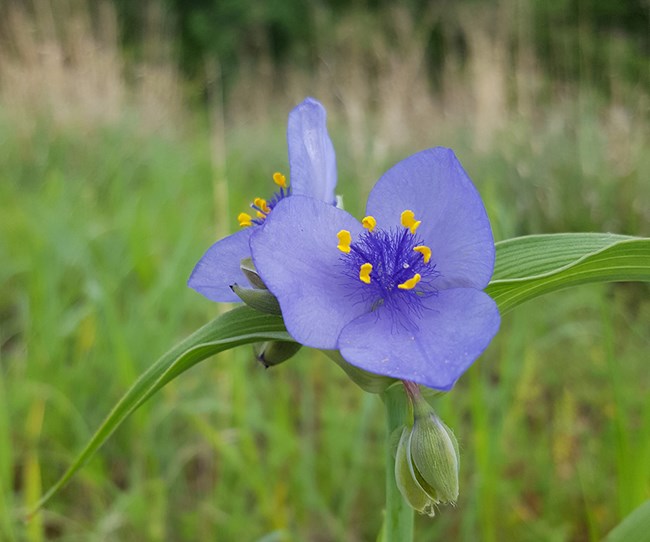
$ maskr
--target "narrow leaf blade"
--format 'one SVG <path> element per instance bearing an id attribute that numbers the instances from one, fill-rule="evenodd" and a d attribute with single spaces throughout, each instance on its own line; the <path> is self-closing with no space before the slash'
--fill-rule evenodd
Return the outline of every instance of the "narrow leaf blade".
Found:
<path id="1" fill-rule="evenodd" d="M 633 511 L 617 526 L 607 535 L 604 542 L 650 542 L 650 500 L 647 500 Z"/>
<path id="2" fill-rule="evenodd" d="M 239 307 L 220 316 L 198 330 L 161 357 L 142 375 L 117 403 L 67 470 L 61 477 L 36 504 L 30 515 L 46 504 L 65 484 L 96 452 L 117 428 L 140 406 L 165 385 L 179 375 L 201 361 L 218 353 L 234 347 L 260 341 L 273 340 L 292 341 L 285 328 L 282 318 L 257 312 L 247 307 Z"/>
<path id="3" fill-rule="evenodd" d="M 511 239 L 498 243 L 494 277 L 485 290 L 497 303 L 502 314 L 533 298 L 576 285 L 597 282 L 628 281 L 650 281 L 650 239 L 610 234 L 588 233 L 571 233 L 565 234 L 536 235 Z"/>

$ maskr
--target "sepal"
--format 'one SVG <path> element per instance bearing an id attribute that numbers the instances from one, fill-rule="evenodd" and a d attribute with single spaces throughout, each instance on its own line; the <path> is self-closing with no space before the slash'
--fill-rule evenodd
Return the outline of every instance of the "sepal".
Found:
<path id="1" fill-rule="evenodd" d="M 267 288 L 257 271 L 251 258 L 243 258 L 240 263 L 240 268 L 243 273 L 249 281 L 252 287 L 258 289 L 262 289 L 266 290 Z"/>
<path id="2" fill-rule="evenodd" d="M 230 286 L 233 291 L 244 303 L 252 308 L 264 313 L 280 316 L 282 314 L 280 306 L 277 300 L 270 291 L 265 289 L 249 288 L 242 287 L 238 284 L 234 284 Z"/>

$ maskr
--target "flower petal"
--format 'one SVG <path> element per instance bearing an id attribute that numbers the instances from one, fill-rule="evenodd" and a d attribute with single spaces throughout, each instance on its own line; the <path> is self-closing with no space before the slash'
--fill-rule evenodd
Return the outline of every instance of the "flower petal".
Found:
<path id="1" fill-rule="evenodd" d="M 266 285 L 279 301 L 287 329 L 294 339 L 306 346 L 333 350 L 342 327 L 368 309 L 349 297 L 349 278 L 341 274 L 341 253 L 337 248 L 337 233 L 343 229 L 350 231 L 353 237 L 363 231 L 360 223 L 345 211 L 311 198 L 293 196 L 280 202 L 267 219 L 264 226 L 253 233 L 250 244 L 255 267 Z"/>
<path id="2" fill-rule="evenodd" d="M 254 227 L 248 227 L 218 241 L 210 247 L 196 265 L 188 281 L 189 286 L 212 301 L 223 302 L 237 302 L 241 301 L 229 287 L 233 284 L 248 285 L 248 281 L 240 268 L 240 263 L 242 259 L 250 257 L 249 239 Z"/>
<path id="3" fill-rule="evenodd" d="M 493 272 L 495 252 L 494 242 L 489 221 L 479 194 L 451 149 L 439 147 L 420 152 L 398 163 L 383 175 L 370 193 L 367 206 L 367 214 L 375 217 L 379 227 L 387 227 L 399 224 L 401 212 L 410 208 L 421 223 L 417 231 L 432 252 L 431 260 L 441 274 L 435 285 L 440 289 L 463 287 L 482 289 L 488 284 Z"/>
<path id="4" fill-rule="evenodd" d="M 312 197 L 333 205 L 336 203 L 335 189 L 337 180 L 335 152 L 326 128 L 326 112 L 323 106 L 316 100 L 312 98 L 307 98 L 289 113 L 287 133 L 288 149 L 290 168 L 290 179 L 292 194 Z"/>
<path id="5" fill-rule="evenodd" d="M 425 309 L 417 320 L 417 330 L 408 330 L 393 319 L 388 311 L 380 310 L 366 314 L 354 320 L 343 329 L 338 344 L 341 354 L 348 362 L 370 372 L 415 382 L 435 389 L 448 390 L 487 346 L 498 330 L 500 318 L 495 302 L 486 294 L 478 290 L 461 288 L 440 291 L 438 295 L 424 300 Z"/>

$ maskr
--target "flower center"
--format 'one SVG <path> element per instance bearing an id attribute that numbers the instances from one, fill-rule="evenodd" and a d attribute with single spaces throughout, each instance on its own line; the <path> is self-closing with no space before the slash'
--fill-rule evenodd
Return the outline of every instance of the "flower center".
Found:
<path id="1" fill-rule="evenodd" d="M 404 314 L 421 311 L 423 299 L 438 293 L 432 282 L 440 275 L 431 259 L 432 252 L 416 232 L 421 222 L 416 220 L 413 211 L 407 210 L 401 214 L 401 227 L 386 229 L 378 228 L 375 218 L 371 216 L 363 218 L 362 223 L 366 230 L 353 242 L 349 231 L 343 229 L 337 234 L 338 242 L 337 248 L 342 252 L 341 259 L 344 275 L 350 279 L 349 283 L 352 287 L 351 295 L 357 296 L 361 302 L 369 302 L 372 311 L 384 305 L 395 314 Z"/>
<path id="2" fill-rule="evenodd" d="M 255 212 L 255 217 L 248 213 L 244 212 L 240 213 L 237 217 L 240 227 L 248 227 L 254 224 L 261 225 L 271 211 L 279 201 L 291 195 L 291 187 L 287 185 L 286 177 L 277 171 L 273 176 L 273 181 L 280 188 L 278 192 L 275 192 L 269 201 L 259 197 L 254 199 L 250 206 Z"/>

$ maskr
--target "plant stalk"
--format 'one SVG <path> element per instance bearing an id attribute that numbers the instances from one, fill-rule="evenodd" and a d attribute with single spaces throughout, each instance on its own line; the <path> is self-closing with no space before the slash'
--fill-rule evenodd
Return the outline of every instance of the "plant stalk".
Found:
<path id="1" fill-rule="evenodd" d="M 382 395 L 386 411 L 387 426 L 385 460 L 386 492 L 386 502 L 384 522 L 382 533 L 378 540 L 382 542 L 411 542 L 413 538 L 414 511 L 403 498 L 396 484 L 395 475 L 395 453 L 400 431 L 404 425 L 409 412 L 409 403 L 402 385 L 393 385 L 385 391 Z"/>

